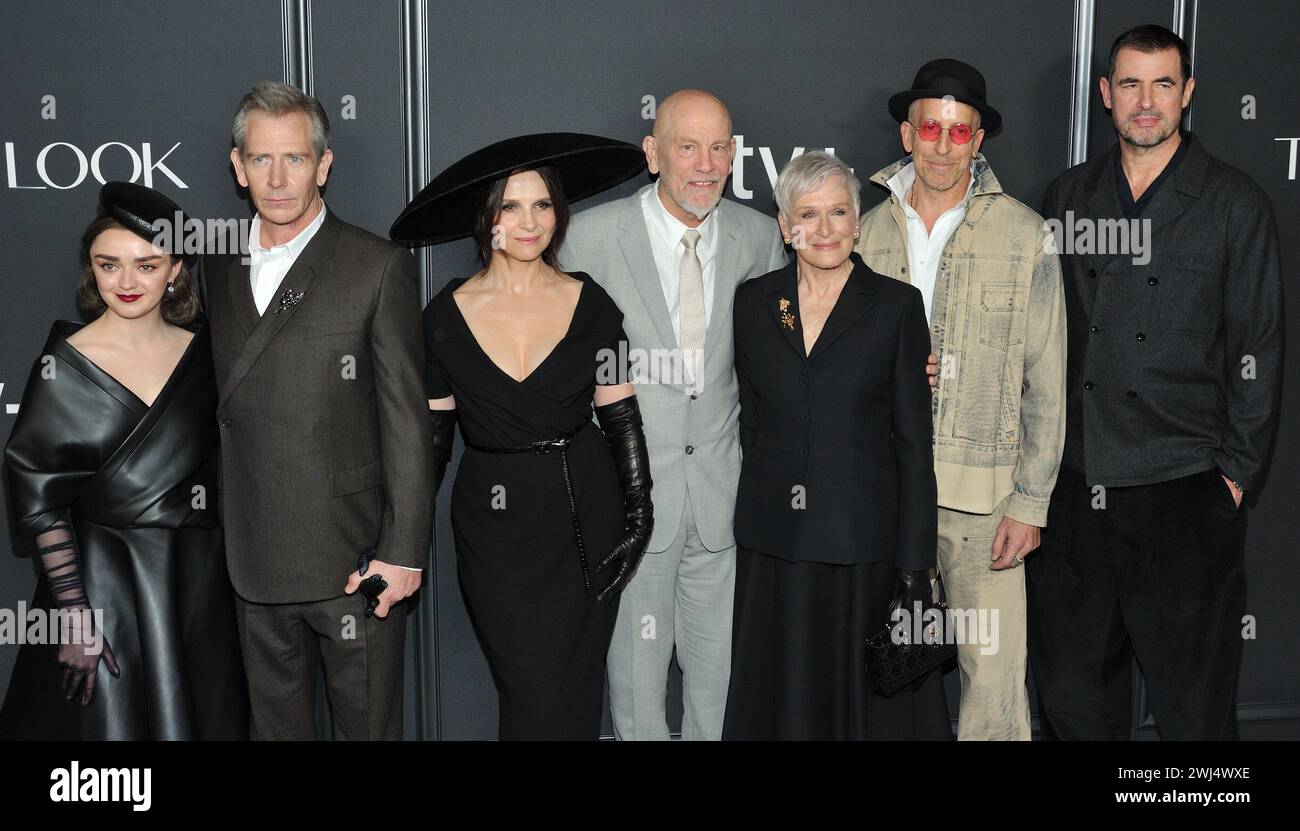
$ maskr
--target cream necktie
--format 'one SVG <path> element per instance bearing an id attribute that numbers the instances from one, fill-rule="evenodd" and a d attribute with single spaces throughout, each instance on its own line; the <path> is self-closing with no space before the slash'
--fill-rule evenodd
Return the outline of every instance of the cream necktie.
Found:
<path id="1" fill-rule="evenodd" d="M 679 345 L 682 353 L 687 383 L 693 385 L 697 377 L 698 363 L 702 358 L 706 329 L 702 265 L 697 254 L 696 247 L 701 234 L 698 230 L 689 229 L 683 234 L 682 243 L 685 248 L 679 264 Z"/>

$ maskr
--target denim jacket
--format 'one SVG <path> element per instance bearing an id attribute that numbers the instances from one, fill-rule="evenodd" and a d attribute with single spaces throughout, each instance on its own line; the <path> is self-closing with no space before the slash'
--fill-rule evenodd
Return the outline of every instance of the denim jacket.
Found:
<path id="1" fill-rule="evenodd" d="M 1065 436 L 1066 329 L 1063 287 L 1058 257 L 1039 214 L 1003 192 L 985 157 L 974 155 L 974 183 L 966 216 L 944 248 L 932 298 L 931 343 L 940 361 L 940 381 L 932 402 L 935 469 L 940 507 L 987 515 L 1010 493 L 1006 516 L 1031 525 L 1045 527 L 1049 500 L 1058 474 Z M 862 216 L 857 251 L 873 271 L 909 282 L 905 214 L 894 194 Z M 876 173 L 870 180 L 883 187 L 905 165 L 912 163 L 910 155 Z"/>

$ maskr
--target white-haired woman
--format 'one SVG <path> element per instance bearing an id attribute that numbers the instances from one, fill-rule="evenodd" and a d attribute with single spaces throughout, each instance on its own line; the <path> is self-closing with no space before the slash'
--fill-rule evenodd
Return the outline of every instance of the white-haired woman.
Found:
<path id="1" fill-rule="evenodd" d="M 919 689 L 884 698 L 871 691 L 864 670 L 864 641 L 886 622 L 891 605 L 929 599 L 928 570 L 936 564 L 936 491 L 931 452 L 931 401 L 926 375 L 917 369 L 926 364 L 931 345 L 920 292 L 913 286 L 876 274 L 852 251 L 859 220 L 859 185 L 850 168 L 833 155 L 812 151 L 793 160 L 780 174 L 775 191 L 782 231 L 797 257 L 789 266 L 743 284 L 736 293 L 734 331 L 743 460 L 735 518 L 737 553 L 732 670 L 724 739 L 801 739 L 952 738 L 939 673 L 932 673 Z"/>

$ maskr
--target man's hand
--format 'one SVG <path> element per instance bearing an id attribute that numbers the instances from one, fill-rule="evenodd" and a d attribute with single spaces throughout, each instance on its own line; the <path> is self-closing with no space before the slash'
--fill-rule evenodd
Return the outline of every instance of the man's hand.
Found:
<path id="1" fill-rule="evenodd" d="M 1237 508 L 1239 509 L 1244 495 L 1244 492 L 1237 488 L 1235 484 L 1228 477 L 1221 475 L 1231 491 Z"/>
<path id="2" fill-rule="evenodd" d="M 1027 555 L 1039 547 L 1041 539 L 1041 529 L 1004 516 L 999 525 L 993 544 L 991 555 L 991 570 L 1003 570 L 1020 566 Z"/>
<path id="3" fill-rule="evenodd" d="M 937 390 L 938 380 L 938 359 L 936 355 L 931 353 L 928 358 L 926 367 L 925 368 L 932 393 Z"/>
<path id="4" fill-rule="evenodd" d="M 378 597 L 379 602 L 374 613 L 378 618 L 386 618 L 391 605 L 411 596 L 420 587 L 422 572 L 401 568 L 376 559 L 371 561 L 365 578 L 355 570 L 350 574 L 345 587 L 345 593 L 349 595 L 355 593 L 363 580 L 374 574 L 380 574 L 389 586 Z"/>

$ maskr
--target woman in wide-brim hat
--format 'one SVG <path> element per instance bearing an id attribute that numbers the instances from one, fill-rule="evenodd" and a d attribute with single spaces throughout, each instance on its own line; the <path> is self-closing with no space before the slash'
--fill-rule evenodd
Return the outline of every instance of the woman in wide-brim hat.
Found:
<path id="1" fill-rule="evenodd" d="M 187 259 L 160 240 L 181 240 L 185 221 L 178 206 L 162 194 L 138 185 L 113 181 L 102 188 L 100 214 L 83 233 L 78 303 L 89 324 L 57 320 L 33 368 L 4 454 L 11 511 L 19 536 L 33 543 L 41 566 L 33 608 L 48 616 L 51 642 L 25 644 L 20 650 L 0 716 L 0 737 L 32 739 L 247 739 L 247 697 L 218 513 L 216 394 L 207 329 L 200 321 Z"/>
<path id="2" fill-rule="evenodd" d="M 407 244 L 431 244 L 473 235 L 482 267 L 475 275 L 450 281 L 424 311 L 428 395 L 438 451 L 436 480 L 440 483 L 450 452 L 454 422 L 458 419 L 467 450 L 459 466 L 450 499 L 459 574 L 465 600 L 499 692 L 501 739 L 598 738 L 601 725 L 604 666 L 622 592 L 648 544 L 653 522 L 648 457 L 639 411 L 625 364 L 627 350 L 621 311 L 590 274 L 563 271 L 557 258 L 569 217 L 568 203 L 625 181 L 645 169 L 644 153 L 635 146 L 594 136 L 556 133 L 520 137 L 493 144 L 452 165 L 419 194 L 393 225 L 391 237 Z"/>

